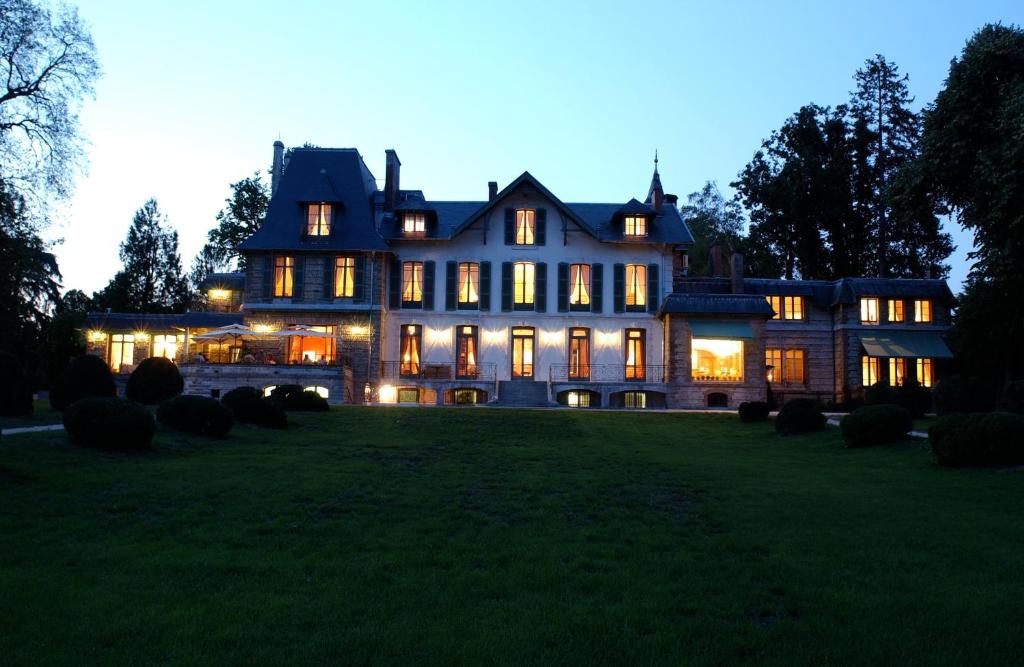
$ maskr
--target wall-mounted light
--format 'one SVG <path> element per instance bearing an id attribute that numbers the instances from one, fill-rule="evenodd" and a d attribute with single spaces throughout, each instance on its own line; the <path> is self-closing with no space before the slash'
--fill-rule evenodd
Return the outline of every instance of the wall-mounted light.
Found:
<path id="1" fill-rule="evenodd" d="M 231 291 L 224 289 L 210 289 L 208 292 L 208 298 L 213 301 L 224 301 L 229 299 L 231 295 Z"/>
<path id="2" fill-rule="evenodd" d="M 486 330 L 482 332 L 482 338 L 484 343 L 492 345 L 501 345 L 506 342 L 508 334 L 507 329 L 501 329 L 497 330 Z"/>
<path id="3" fill-rule="evenodd" d="M 555 330 L 557 331 L 540 331 L 540 343 L 547 346 L 560 346 L 564 340 L 564 336 L 563 332 Z"/>
<path id="4" fill-rule="evenodd" d="M 143 331 L 138 331 L 134 333 L 135 341 L 145 341 L 149 339 L 149 334 Z"/>
<path id="5" fill-rule="evenodd" d="M 451 327 L 444 329 L 436 329 L 427 327 L 426 334 L 427 342 L 433 345 L 443 346 L 444 345 L 450 345 L 452 340 L 453 330 Z"/>
<path id="6" fill-rule="evenodd" d="M 380 387 L 378 394 L 378 399 L 379 403 L 397 403 L 397 390 L 393 385 L 385 384 Z"/>
<path id="7" fill-rule="evenodd" d="M 595 334 L 595 342 L 598 347 L 614 347 L 620 344 L 620 335 L 618 331 L 597 331 Z"/>
<path id="8" fill-rule="evenodd" d="M 90 330 L 88 333 L 88 340 L 91 342 L 101 342 L 106 339 L 107 335 L 106 333 L 100 330 Z"/>
<path id="9" fill-rule="evenodd" d="M 263 334 L 270 333 L 276 330 L 272 325 L 268 324 L 261 323 L 259 324 L 254 324 L 252 327 L 255 332 Z"/>
<path id="10" fill-rule="evenodd" d="M 369 335 L 369 327 L 361 325 L 351 325 L 347 327 L 347 333 L 350 335 L 358 336 Z"/>

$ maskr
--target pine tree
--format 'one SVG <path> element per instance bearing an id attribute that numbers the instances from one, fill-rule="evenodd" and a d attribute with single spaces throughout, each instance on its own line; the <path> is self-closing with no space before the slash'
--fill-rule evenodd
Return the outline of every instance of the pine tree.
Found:
<path id="1" fill-rule="evenodd" d="M 183 310 L 189 302 L 190 292 L 187 279 L 183 274 L 178 249 L 178 233 L 167 225 L 165 217 L 159 210 L 155 199 L 150 199 L 136 212 L 126 238 L 120 247 L 120 257 L 124 268 L 117 273 L 104 290 L 95 295 L 94 299 L 99 306 L 122 312 L 173 312 Z"/>

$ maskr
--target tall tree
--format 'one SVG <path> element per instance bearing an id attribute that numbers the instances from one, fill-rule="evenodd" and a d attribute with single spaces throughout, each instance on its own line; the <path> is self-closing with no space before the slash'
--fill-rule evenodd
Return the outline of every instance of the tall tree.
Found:
<path id="1" fill-rule="evenodd" d="M 22 357 L 30 352 L 49 318 L 51 310 L 59 298 L 60 276 L 56 260 L 27 218 L 25 199 L 10 189 L 6 182 L 0 179 L 0 332 L 0 348 L 7 349 Z"/>
<path id="2" fill-rule="evenodd" d="M 259 171 L 250 176 L 230 185 L 233 194 L 225 200 L 225 207 L 216 216 L 217 225 L 208 232 L 208 240 L 194 260 L 190 277 L 195 287 L 208 273 L 224 270 L 244 270 L 245 264 L 244 257 L 237 252 L 237 247 L 261 226 L 266 213 L 270 198 L 269 190 L 263 182 Z"/>
<path id="3" fill-rule="evenodd" d="M 953 338 L 956 351 L 971 372 L 992 374 L 1004 382 L 1024 376 L 1024 241 L 1024 29 L 990 23 L 975 33 L 951 65 L 944 87 L 924 114 L 921 153 L 914 170 L 916 187 L 933 195 L 963 227 L 973 232 L 975 249 L 969 256 L 974 262 L 956 317 Z"/>
<path id="4" fill-rule="evenodd" d="M 724 199 L 715 181 L 707 181 L 701 190 L 688 195 L 687 202 L 680 211 L 695 238 L 695 245 L 689 250 L 690 272 L 694 275 L 701 275 L 707 273 L 710 267 L 709 250 L 711 246 L 717 244 L 739 250 L 744 223 L 743 211 L 736 201 Z"/>
<path id="5" fill-rule="evenodd" d="M 78 113 L 81 100 L 92 95 L 94 82 L 99 74 L 95 48 L 90 34 L 73 7 L 63 6 L 53 12 L 46 4 L 29 0 L 0 0 L 0 78 L 7 83 L 0 86 L 0 173 L 22 193 L 31 196 L 30 206 L 41 204 L 49 192 L 63 197 L 68 194 L 73 175 L 83 156 L 78 124 Z"/>
<path id="6" fill-rule="evenodd" d="M 864 176 L 874 182 L 871 207 L 877 232 L 878 273 L 882 276 L 888 275 L 891 239 L 889 202 L 885 194 L 892 175 L 915 156 L 920 124 L 918 116 L 910 107 L 914 100 L 909 94 L 908 75 L 900 75 L 898 66 L 887 61 L 883 55 L 877 54 L 856 71 L 854 78 L 856 87 L 851 94 L 850 112 L 853 120 L 870 133 L 872 144 L 870 168 Z"/>
<path id="7" fill-rule="evenodd" d="M 172 312 L 184 309 L 189 302 L 190 294 L 187 278 L 183 275 L 178 248 L 178 233 L 166 223 L 165 216 L 159 211 L 156 199 L 150 199 L 136 212 L 126 238 L 120 247 L 120 258 L 124 266 L 103 290 L 95 295 L 94 299 L 99 306 L 122 312 Z"/>

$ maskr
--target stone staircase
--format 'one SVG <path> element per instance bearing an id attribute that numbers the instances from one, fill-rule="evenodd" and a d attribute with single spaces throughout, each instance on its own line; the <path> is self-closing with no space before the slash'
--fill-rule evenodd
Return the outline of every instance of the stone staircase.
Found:
<path id="1" fill-rule="evenodd" d="M 499 381 L 498 398 L 495 405 L 514 407 L 546 407 L 554 404 L 549 401 L 546 382 L 516 380 L 518 381 Z"/>

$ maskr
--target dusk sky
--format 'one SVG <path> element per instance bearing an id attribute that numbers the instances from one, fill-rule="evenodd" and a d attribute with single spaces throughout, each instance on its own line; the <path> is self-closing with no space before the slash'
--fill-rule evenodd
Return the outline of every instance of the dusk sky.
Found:
<path id="1" fill-rule="evenodd" d="M 645 195 L 657 148 L 665 190 L 684 196 L 715 179 L 724 191 L 765 138 L 804 103 L 833 105 L 847 101 L 854 71 L 870 56 L 881 52 L 908 74 L 917 106 L 931 102 L 968 37 L 985 22 L 1024 23 L 1024 2 L 872 2 L 592 3 L 298 2 L 79 2 L 81 15 L 90 24 L 104 73 L 81 117 L 90 164 L 55 232 L 65 240 L 57 250 L 66 288 L 100 289 L 119 268 L 118 249 L 136 209 L 154 196 L 179 232 L 186 270 L 229 193 L 229 183 L 270 166 L 272 142 L 358 148 L 382 186 L 385 148 L 395 148 L 402 161 L 402 186 L 422 189 L 433 199 L 485 199 L 489 179 L 503 186 L 527 169 L 563 200 L 620 202 Z M 967 269 L 964 257 L 970 238 L 954 225 L 956 243 L 951 284 L 956 292 Z"/>

